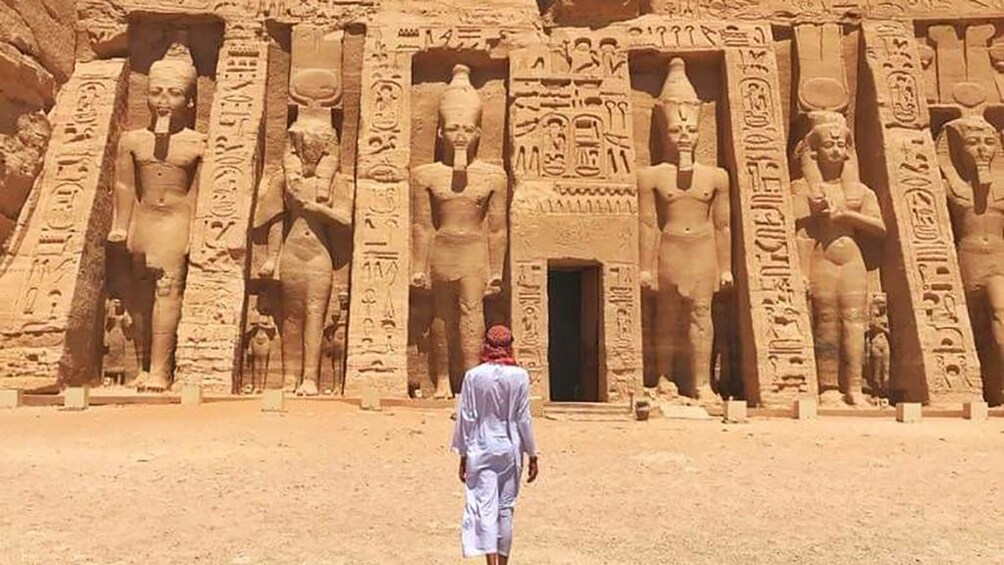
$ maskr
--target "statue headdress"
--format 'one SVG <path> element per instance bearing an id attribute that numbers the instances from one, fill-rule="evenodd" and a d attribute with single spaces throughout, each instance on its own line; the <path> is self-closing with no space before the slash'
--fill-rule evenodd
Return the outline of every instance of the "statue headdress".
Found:
<path id="1" fill-rule="evenodd" d="M 452 73 L 452 79 L 442 96 L 439 106 L 440 118 L 444 120 L 448 117 L 470 117 L 474 123 L 480 123 L 482 112 L 482 104 L 479 94 L 470 81 L 470 68 L 465 65 L 459 64 L 454 66 Z"/>
<path id="2" fill-rule="evenodd" d="M 178 31 L 163 57 L 150 65 L 149 76 L 159 75 L 163 76 L 176 77 L 182 81 L 188 91 L 193 90 L 197 76 L 197 71 L 187 44 L 187 34 L 182 31 Z"/>
<path id="3" fill-rule="evenodd" d="M 686 73 L 686 66 L 684 60 L 680 58 L 673 58 L 669 64 L 669 69 L 659 97 L 659 105 L 679 104 L 699 107 L 701 102 L 697 95 L 695 90 Z"/>

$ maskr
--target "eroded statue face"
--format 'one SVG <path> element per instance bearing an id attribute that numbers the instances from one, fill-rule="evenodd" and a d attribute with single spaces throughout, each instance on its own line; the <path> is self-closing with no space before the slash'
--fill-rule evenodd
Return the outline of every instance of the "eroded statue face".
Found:
<path id="1" fill-rule="evenodd" d="M 839 165 L 845 162 L 849 157 L 848 136 L 848 132 L 839 126 L 822 127 L 817 133 L 813 149 L 815 150 L 817 160 L 820 164 Z"/>
<path id="2" fill-rule="evenodd" d="M 173 76 L 169 73 L 164 72 L 160 73 L 150 73 L 147 100 L 151 112 L 157 119 L 181 116 L 186 109 L 190 99 L 188 84 L 182 77 Z"/>
<path id="3" fill-rule="evenodd" d="M 667 109 L 665 113 L 665 137 L 668 146 L 676 148 L 679 152 L 692 152 L 698 143 L 699 133 L 699 125 L 696 111 L 682 106 L 675 106 Z"/>
<path id="4" fill-rule="evenodd" d="M 478 141 L 480 134 L 480 129 L 476 121 L 465 116 L 458 116 L 445 119 L 442 126 L 441 134 L 446 144 L 453 148 L 456 153 L 465 152 L 469 146 L 474 144 Z"/>
<path id="5" fill-rule="evenodd" d="M 999 139 L 996 131 L 984 129 L 970 129 L 963 134 L 962 141 L 962 153 L 968 162 L 967 164 L 978 170 L 988 168 L 997 154 L 999 146 Z"/>

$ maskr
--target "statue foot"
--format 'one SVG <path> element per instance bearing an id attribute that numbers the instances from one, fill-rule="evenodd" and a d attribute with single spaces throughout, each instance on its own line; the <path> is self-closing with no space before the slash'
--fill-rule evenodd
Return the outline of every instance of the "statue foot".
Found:
<path id="1" fill-rule="evenodd" d="M 252 385 L 248 384 L 243 386 L 242 391 L 245 394 L 250 394 L 252 393 L 254 389 Z"/>
<path id="2" fill-rule="evenodd" d="M 703 403 L 714 402 L 720 401 L 720 397 L 716 394 L 714 392 L 710 385 L 700 385 L 695 392 L 695 399 Z"/>
<path id="3" fill-rule="evenodd" d="M 295 392 L 297 396 L 318 396 L 318 391 L 317 382 L 310 380 L 304 380 L 297 388 Z"/>
<path id="4" fill-rule="evenodd" d="M 448 380 L 444 379 L 437 383 L 436 390 L 434 394 L 434 399 L 449 399 L 453 397 L 452 392 Z"/>
<path id="5" fill-rule="evenodd" d="M 145 371 L 140 371 L 133 379 L 126 384 L 129 388 L 136 388 L 137 391 L 142 390 L 146 383 L 149 379 L 149 373 Z"/>
<path id="6" fill-rule="evenodd" d="M 148 392 L 161 393 L 169 389 L 170 384 L 166 376 L 161 374 L 151 373 L 147 373 L 142 383 L 137 384 L 137 392 Z"/>
<path id="7" fill-rule="evenodd" d="M 841 394 L 838 390 L 826 390 L 821 393 L 819 399 L 820 406 L 843 406 L 843 398 Z"/>
<path id="8" fill-rule="evenodd" d="M 847 404 L 856 407 L 868 407 L 872 405 L 870 398 L 862 392 L 853 392 L 845 395 L 844 399 Z"/>

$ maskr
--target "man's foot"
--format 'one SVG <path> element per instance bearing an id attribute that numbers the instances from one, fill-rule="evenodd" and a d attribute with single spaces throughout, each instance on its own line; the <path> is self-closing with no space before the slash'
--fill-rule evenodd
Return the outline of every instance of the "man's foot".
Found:
<path id="1" fill-rule="evenodd" d="M 107 237 L 107 241 L 111 243 L 120 243 L 125 241 L 127 237 L 126 230 L 122 229 L 114 229 L 109 232 Z"/>
<path id="2" fill-rule="evenodd" d="M 297 388 L 295 392 L 297 396 L 318 396 L 318 387 L 316 382 L 311 380 L 304 380 Z"/>

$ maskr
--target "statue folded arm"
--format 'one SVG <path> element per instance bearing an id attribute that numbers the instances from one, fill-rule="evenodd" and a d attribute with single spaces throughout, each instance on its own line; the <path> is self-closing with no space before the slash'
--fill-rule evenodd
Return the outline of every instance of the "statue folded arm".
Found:
<path id="1" fill-rule="evenodd" d="M 852 225 L 855 229 L 876 237 L 883 237 L 886 233 L 886 227 L 882 218 L 881 211 L 875 193 L 862 185 L 862 189 L 864 193 L 861 211 L 847 210 L 840 210 L 832 214 L 833 219 L 837 221 L 842 220 L 846 221 Z"/>

